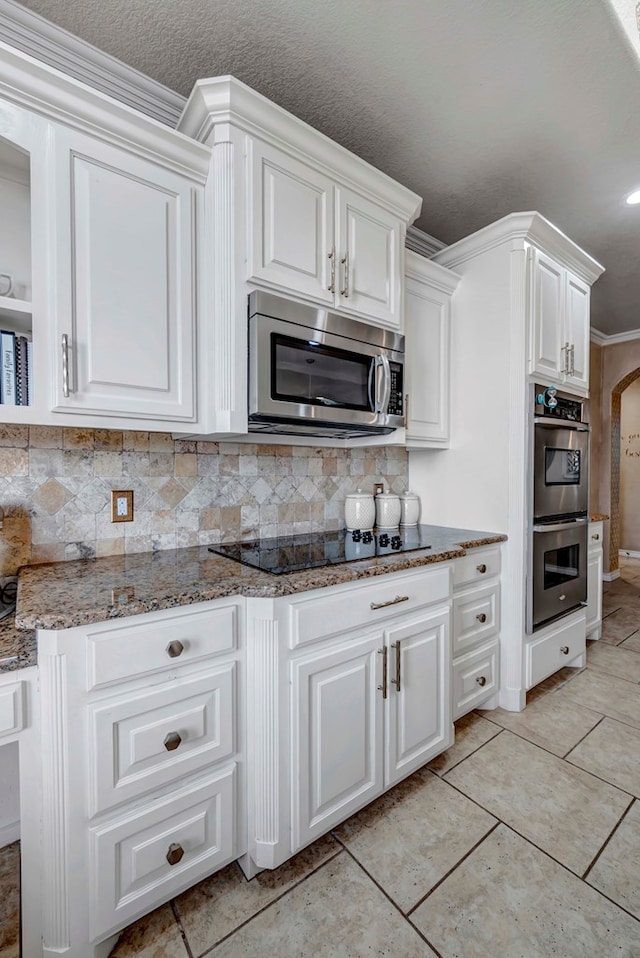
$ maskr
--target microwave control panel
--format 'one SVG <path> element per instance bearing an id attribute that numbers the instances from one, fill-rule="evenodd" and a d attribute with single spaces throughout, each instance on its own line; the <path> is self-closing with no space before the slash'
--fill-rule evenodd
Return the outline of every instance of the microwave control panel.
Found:
<path id="1" fill-rule="evenodd" d="M 402 417 L 404 415 L 403 400 L 403 367 L 401 363 L 390 362 L 390 390 L 389 403 L 387 413 L 389 415 Z"/>

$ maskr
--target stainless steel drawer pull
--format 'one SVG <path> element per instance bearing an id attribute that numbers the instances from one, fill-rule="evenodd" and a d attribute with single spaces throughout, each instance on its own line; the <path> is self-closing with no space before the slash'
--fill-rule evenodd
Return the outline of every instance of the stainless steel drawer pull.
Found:
<path id="1" fill-rule="evenodd" d="M 184 850 L 179 843 L 172 843 L 169 847 L 166 856 L 167 863 L 172 866 L 178 864 L 184 856 Z"/>
<path id="2" fill-rule="evenodd" d="M 568 646 L 562 646 L 560 649 L 561 653 L 565 655 L 568 655 L 570 650 Z"/>
<path id="3" fill-rule="evenodd" d="M 476 677 L 476 681 L 479 686 L 483 687 L 486 685 L 486 681 L 487 681 L 485 676 L 478 676 L 480 677 Z"/>
<path id="4" fill-rule="evenodd" d="M 487 568 L 486 564 L 483 563 L 477 566 L 477 570 L 480 574 L 484 574 L 487 572 Z"/>
<path id="5" fill-rule="evenodd" d="M 486 623 L 487 617 L 485 613 L 481 613 L 476 615 L 477 620 L 482 624 Z"/>
<path id="6" fill-rule="evenodd" d="M 383 656 L 382 680 L 382 684 L 377 687 L 383 694 L 383 699 L 387 699 L 387 655 L 388 651 L 386 646 L 381 649 L 376 650 Z"/>
<path id="7" fill-rule="evenodd" d="M 408 601 L 410 597 L 407 595 L 402 596 L 398 595 L 393 599 L 385 602 L 379 603 L 370 603 L 371 610 L 376 610 L 384 608 L 390 606 Z"/>
<path id="8" fill-rule="evenodd" d="M 391 680 L 391 683 L 395 685 L 397 693 L 401 691 L 401 648 L 400 641 L 392 643 L 391 647 L 395 649 L 396 657 L 396 678 Z"/>
<path id="9" fill-rule="evenodd" d="M 182 741 L 181 736 L 176 732 L 171 732 L 165 737 L 164 742 L 164 746 L 167 751 L 172 751 L 178 748 Z"/>
<path id="10" fill-rule="evenodd" d="M 172 640 L 166 648 L 166 652 L 169 657 L 174 658 L 179 657 L 182 653 L 184 649 L 184 645 L 178 640 Z"/>

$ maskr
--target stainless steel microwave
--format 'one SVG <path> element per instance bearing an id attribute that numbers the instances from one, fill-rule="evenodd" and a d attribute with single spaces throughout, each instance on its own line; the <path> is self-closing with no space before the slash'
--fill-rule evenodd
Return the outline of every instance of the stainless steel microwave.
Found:
<path id="1" fill-rule="evenodd" d="M 339 438 L 351 438 L 390 433 L 404 425 L 404 336 L 323 309 L 299 304 L 268 293 L 255 291 L 249 296 L 249 432 L 259 432 Z"/>

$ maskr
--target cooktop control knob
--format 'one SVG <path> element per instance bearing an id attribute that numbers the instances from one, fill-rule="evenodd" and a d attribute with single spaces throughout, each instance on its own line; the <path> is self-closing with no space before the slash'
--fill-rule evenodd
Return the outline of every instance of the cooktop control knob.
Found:
<path id="1" fill-rule="evenodd" d="M 381 533 L 378 538 L 379 544 L 383 548 L 389 546 L 389 535 L 385 533 Z"/>

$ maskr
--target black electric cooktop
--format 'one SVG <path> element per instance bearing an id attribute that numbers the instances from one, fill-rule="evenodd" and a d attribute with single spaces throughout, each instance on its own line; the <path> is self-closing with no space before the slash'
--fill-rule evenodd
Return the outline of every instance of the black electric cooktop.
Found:
<path id="1" fill-rule="evenodd" d="M 339 531 L 217 544 L 209 547 L 209 551 L 261 570 L 275 574 L 281 574 L 348 562 L 378 556 L 432 548 L 427 540 L 428 526 L 411 526 L 390 530 L 364 531 Z"/>

